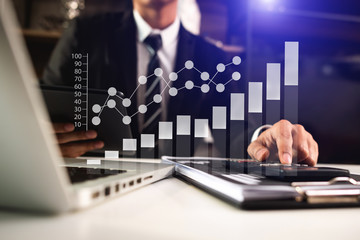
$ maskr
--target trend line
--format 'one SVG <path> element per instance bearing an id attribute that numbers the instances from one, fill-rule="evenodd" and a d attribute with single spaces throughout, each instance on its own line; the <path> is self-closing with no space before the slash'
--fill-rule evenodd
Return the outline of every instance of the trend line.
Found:
<path id="1" fill-rule="evenodd" d="M 208 72 L 202 72 L 194 66 L 193 62 L 189 60 L 185 62 L 185 66 L 178 71 L 170 73 L 168 82 L 163 75 L 163 70 L 160 68 L 155 69 L 154 73 L 148 76 L 141 76 L 137 79 L 139 83 L 129 98 L 124 97 L 124 98 L 112 93 L 116 92 L 116 88 L 110 87 L 108 91 L 109 94 L 105 102 L 101 107 L 96 103 L 93 107 L 93 112 L 98 113 L 97 117 L 94 117 L 92 123 L 95 125 L 99 125 L 101 121 L 100 120 L 101 112 L 102 114 L 104 108 L 108 105 L 109 108 L 114 108 L 123 118 L 123 124 L 130 124 L 133 117 L 140 113 L 145 114 L 148 106 L 154 103 L 160 103 L 162 100 L 162 96 L 167 88 L 170 96 L 175 97 L 178 93 L 178 91 L 185 89 L 191 90 L 194 88 L 199 88 L 204 93 L 210 92 L 210 84 L 213 83 L 216 87 L 217 92 L 222 92 L 225 90 L 225 86 L 232 81 L 236 81 L 240 80 L 241 76 L 240 72 L 233 72 L 232 78 L 225 83 L 216 83 L 214 80 L 216 76 L 220 73 L 225 71 L 228 66 L 233 65 L 238 65 L 241 63 L 241 59 L 239 56 L 235 56 L 230 63 L 226 64 L 219 63 L 216 67 L 217 71 L 211 78 Z M 147 83 L 147 79 L 155 75 L 165 82 L 166 85 L 160 93 L 154 95 L 153 100 L 149 103 L 138 106 L 138 111 L 132 115 L 128 116 L 121 112 L 115 105 L 114 101 L 109 98 L 113 96 L 120 98 L 122 101 L 123 106 L 127 108 L 131 105 L 131 100 L 142 84 L 143 85 Z M 176 81 L 178 78 L 178 74 L 185 70 L 185 69 L 189 70 L 193 69 L 199 73 L 200 73 L 200 78 L 205 82 L 200 86 L 195 85 L 193 81 L 189 80 L 184 83 L 186 84 L 178 89 L 170 85 L 171 81 Z M 112 102 L 108 104 L 109 100 Z"/>

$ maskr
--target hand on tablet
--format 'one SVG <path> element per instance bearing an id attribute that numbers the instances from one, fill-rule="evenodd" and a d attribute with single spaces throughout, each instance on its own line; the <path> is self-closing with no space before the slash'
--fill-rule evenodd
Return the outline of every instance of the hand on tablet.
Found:
<path id="1" fill-rule="evenodd" d="M 53 123 L 53 125 L 56 135 L 60 148 L 63 157 L 69 157 L 71 158 L 78 157 L 91 150 L 100 149 L 104 147 L 104 143 L 101 141 L 92 141 L 80 142 L 83 140 L 87 140 L 96 139 L 97 135 L 96 131 L 92 130 L 86 131 L 74 131 L 75 129 L 74 125 L 70 123 Z"/>
<path id="2" fill-rule="evenodd" d="M 292 124 L 286 120 L 281 120 L 260 135 L 257 140 L 251 143 L 248 148 L 248 152 L 251 157 L 260 161 L 263 161 L 267 159 L 272 159 L 279 158 L 281 163 L 288 164 L 292 162 L 292 158 L 296 157 L 298 162 L 305 163 L 311 166 L 316 165 L 318 158 L 318 145 L 315 141 L 310 133 L 306 131 L 302 125 L 296 124 Z"/>

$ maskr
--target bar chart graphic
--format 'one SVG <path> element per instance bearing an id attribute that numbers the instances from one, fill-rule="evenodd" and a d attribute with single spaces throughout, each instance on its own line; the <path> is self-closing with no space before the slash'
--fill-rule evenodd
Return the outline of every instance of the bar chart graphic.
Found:
<path id="1" fill-rule="evenodd" d="M 119 152 L 139 152 L 138 156 L 146 158 L 160 157 L 161 155 L 186 156 L 196 155 L 200 156 L 233 157 L 243 158 L 247 157 L 246 150 L 250 138 L 254 130 L 264 124 L 273 124 L 283 118 L 287 119 L 293 123 L 298 123 L 298 95 L 299 73 L 299 42 L 285 42 L 284 53 L 284 66 L 280 63 L 268 63 L 262 67 L 266 68 L 266 79 L 258 82 L 248 82 L 247 92 L 238 92 L 230 93 L 228 97 L 229 104 L 222 106 L 213 106 L 211 117 L 198 119 L 190 115 L 177 115 L 176 121 L 159 121 L 158 126 L 158 132 L 150 134 L 141 134 L 139 139 L 123 139 L 122 149 L 114 149 L 114 151 L 106 151 L 105 156 L 121 157 Z M 156 69 L 153 74 L 166 83 L 166 87 L 160 93 L 153 96 L 153 101 L 139 106 L 137 112 L 130 115 L 120 112 L 112 98 L 120 98 L 124 107 L 129 107 L 136 92 L 140 86 L 146 84 L 147 79 L 152 76 L 139 76 L 138 81 L 138 86 L 130 96 L 120 96 L 115 88 L 108 88 L 108 97 L 105 102 L 93 105 L 92 109 L 97 115 L 90 121 L 94 125 L 101 125 L 101 114 L 105 107 L 114 110 L 114 114 L 120 114 L 122 118 L 122 124 L 130 124 L 137 114 L 144 114 L 150 104 L 157 104 L 161 102 L 165 93 L 175 98 L 179 91 L 198 89 L 205 94 L 209 91 L 211 87 L 215 87 L 217 92 L 221 93 L 231 81 L 238 81 L 242 78 L 238 71 L 233 72 L 230 80 L 222 83 L 216 82 L 216 76 L 224 72 L 229 65 L 240 65 L 242 60 L 236 55 L 229 64 L 219 63 L 216 68 L 216 73 L 211 77 L 208 72 L 200 72 L 192 61 L 188 60 L 180 71 L 171 73 L 166 80 L 161 69 Z M 197 71 L 203 81 L 203 85 L 196 85 L 190 80 L 184 81 L 184 86 L 180 88 L 173 88 L 170 81 L 178 81 L 178 74 L 185 70 Z"/>

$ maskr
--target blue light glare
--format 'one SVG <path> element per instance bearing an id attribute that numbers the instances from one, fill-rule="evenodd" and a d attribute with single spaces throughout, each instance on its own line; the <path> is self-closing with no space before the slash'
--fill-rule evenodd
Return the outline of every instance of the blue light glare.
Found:
<path id="1" fill-rule="evenodd" d="M 259 10 L 266 11 L 276 11 L 283 12 L 285 11 L 284 2 L 283 0 L 256 0 L 251 2 L 252 8 Z"/>
<path id="2" fill-rule="evenodd" d="M 264 3 L 273 3 L 277 0 L 260 0 Z"/>

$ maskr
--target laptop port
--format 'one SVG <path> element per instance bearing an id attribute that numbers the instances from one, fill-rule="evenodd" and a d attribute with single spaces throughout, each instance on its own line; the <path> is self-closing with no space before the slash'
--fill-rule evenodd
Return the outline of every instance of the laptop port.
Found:
<path id="1" fill-rule="evenodd" d="M 138 177 L 137 182 L 139 185 L 142 181 L 142 179 L 140 178 L 139 179 Z"/>
<path id="2" fill-rule="evenodd" d="M 100 196 L 100 192 L 97 191 L 97 192 L 92 193 L 92 198 L 95 199 L 99 197 Z"/>
<path id="3" fill-rule="evenodd" d="M 152 178 L 154 176 L 151 175 L 143 178 L 145 179 L 143 180 L 148 180 Z"/>
<path id="4" fill-rule="evenodd" d="M 134 181 L 130 181 L 129 184 L 129 186 L 133 186 L 134 185 Z"/>
<path id="5" fill-rule="evenodd" d="M 104 192 L 105 196 L 109 196 L 111 192 L 111 190 L 109 186 L 105 188 Z"/>
<path id="6" fill-rule="evenodd" d="M 117 184 L 115 186 L 115 192 L 119 192 L 120 188 L 120 186 L 121 185 Z"/>

